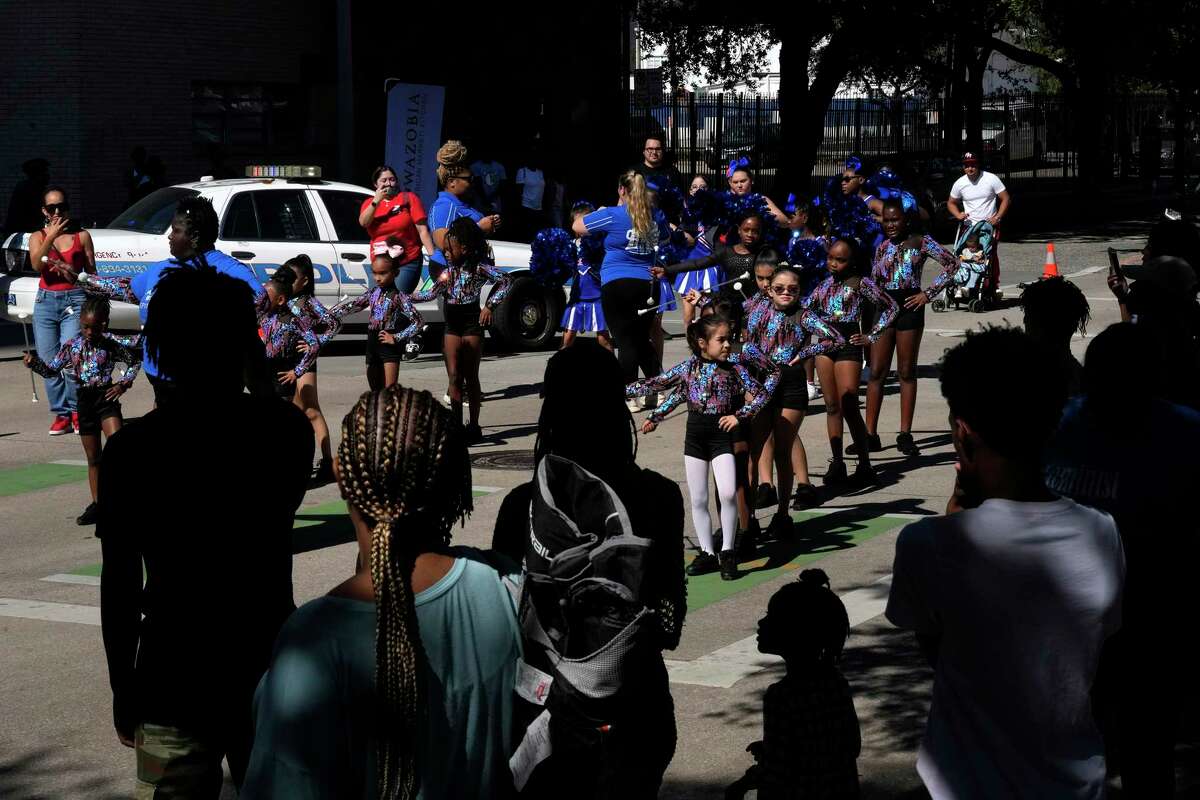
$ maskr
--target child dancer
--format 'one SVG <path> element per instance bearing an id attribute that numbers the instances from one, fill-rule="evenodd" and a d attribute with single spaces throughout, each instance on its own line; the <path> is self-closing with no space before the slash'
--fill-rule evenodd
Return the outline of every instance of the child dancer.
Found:
<path id="1" fill-rule="evenodd" d="M 348 315 L 370 308 L 366 346 L 366 363 L 368 383 L 372 391 L 394 385 L 398 380 L 399 363 L 402 356 L 401 348 L 396 344 L 412 337 L 422 329 L 424 323 L 411 298 L 396 288 L 395 281 L 399 271 L 392 258 L 387 253 L 378 253 L 372 259 L 372 272 L 376 287 L 355 298 L 344 300 L 330 309 L 330 315 L 339 322 Z M 407 320 L 407 327 L 400 330 L 401 320 Z"/>
<path id="2" fill-rule="evenodd" d="M 897 303 L 869 278 L 858 276 L 855 262 L 858 250 L 850 240 L 838 239 L 830 247 L 827 259 L 829 275 L 813 292 L 808 301 L 808 308 L 817 318 L 846 338 L 846 343 L 831 351 L 818 355 L 816 366 L 822 386 L 826 408 L 827 429 L 833 457 L 823 481 L 828 485 L 844 482 L 847 476 L 843 455 L 843 419 L 849 427 L 857 448 L 858 464 L 854 475 L 856 483 L 873 484 L 878 480 L 870 461 L 866 429 L 857 405 L 864 346 L 876 342 L 898 313 Z M 863 302 L 873 304 L 879 313 L 876 322 L 869 335 L 862 333 Z"/>
<path id="3" fill-rule="evenodd" d="M 130 386 L 136 377 L 142 360 L 138 347 L 140 336 L 120 337 L 108 333 L 109 303 L 107 297 L 92 295 L 84 301 L 79 318 L 81 333 L 67 342 L 49 363 L 43 362 L 36 353 L 25 353 L 24 364 L 45 378 L 61 374 L 77 383 L 78 415 L 77 431 L 87 460 L 89 485 L 92 501 L 76 520 L 79 525 L 95 524 L 97 514 L 98 465 L 101 452 L 100 433 L 109 439 L 122 425 L 121 407 L 118 399 Z M 117 361 L 126 364 L 127 368 L 121 379 L 114 384 L 111 377 Z"/>
<path id="4" fill-rule="evenodd" d="M 780 265 L 774 273 L 769 290 L 770 304 L 761 304 L 747 331 L 747 340 L 779 367 L 781 373 L 779 386 L 766 419 L 769 427 L 760 430 L 758 468 L 759 484 L 769 484 L 773 462 L 778 479 L 777 508 L 766 533 L 776 538 L 791 532 L 792 521 L 787 507 L 791 497 L 793 480 L 797 481 L 796 494 L 801 506 L 806 507 L 818 503 L 817 493 L 809 481 L 807 455 L 797 434 L 809 404 L 802 361 L 840 346 L 846 342 L 840 333 L 807 310 L 801 310 L 800 275 L 790 266 Z M 815 334 L 816 342 L 802 347 L 802 328 Z M 800 316 L 798 325 L 794 317 L 798 312 Z"/>
<path id="5" fill-rule="evenodd" d="M 577 237 L 575 243 L 577 258 L 576 274 L 572 285 L 570 297 L 560 324 L 563 331 L 562 348 L 570 346 L 578 333 L 594 331 L 600 345 L 611 351 L 613 347 L 606 325 L 600 300 L 601 289 L 600 271 L 604 253 L 603 245 L 592 237 Z M 596 210 L 589 202 L 579 202 L 574 205 L 571 211 L 572 223 L 577 219 Z"/>
<path id="6" fill-rule="evenodd" d="M 289 309 L 302 325 L 314 332 L 321 348 L 340 331 L 341 323 L 314 295 L 314 272 L 311 259 L 305 253 L 288 260 L 283 266 L 293 269 L 296 277 Z M 317 385 L 317 361 L 313 360 L 308 370 L 297 379 L 296 405 L 303 410 L 312 425 L 321 453 L 321 459 L 313 478 L 312 486 L 324 485 L 334 481 L 329 430 L 319 404 Z M 301 344 L 300 348 L 307 348 L 307 344 Z"/>
<path id="7" fill-rule="evenodd" d="M 700 575 L 720 569 L 722 580 L 732 580 L 738 577 L 734 549 L 737 528 L 736 473 L 734 443 L 739 434 L 739 420 L 751 418 L 763 408 L 768 399 L 767 392 L 740 363 L 729 363 L 732 334 L 729 320 L 715 315 L 702 318 L 689 326 L 687 335 L 692 357 L 658 376 L 628 385 L 626 393 L 630 399 L 671 389 L 666 399 L 649 416 L 642 428 L 644 434 L 652 432 L 667 414 L 686 399 L 689 407 L 684 450 L 684 459 L 690 495 L 693 523 L 702 551 L 687 568 L 688 575 Z M 721 509 L 722 545 L 719 557 L 715 552 L 708 506 L 708 476 L 710 464 L 717 483 Z"/>
<path id="8" fill-rule="evenodd" d="M 767 613 L 758 623 L 758 651 L 783 657 L 787 675 L 767 688 L 763 701 L 763 739 L 747 747 L 758 763 L 726 791 L 726 797 L 743 797 L 746 789 L 757 788 L 761 798 L 859 798 L 857 763 L 862 738 L 850 688 L 837 666 L 849 629 L 848 614 L 842 601 L 831 591 L 828 577 L 820 568 L 803 570 L 798 581 L 784 586 L 769 601 Z"/>
<path id="9" fill-rule="evenodd" d="M 493 307 L 502 301 L 511 286 L 508 276 L 490 264 L 489 248 L 483 234 L 473 220 L 459 217 L 449 226 L 445 238 L 444 254 L 448 265 L 430 289 L 413 295 L 413 302 L 425 302 L 439 296 L 444 296 L 445 330 L 443 348 L 449 383 L 448 393 L 452 410 L 461 419 L 464 393 L 469 401 L 469 423 L 465 429 L 468 445 L 482 441 L 482 432 L 479 422 L 482 394 L 479 382 L 479 371 L 484 327 L 491 324 Z M 489 282 L 494 284 L 484 307 L 480 307 L 481 289 Z"/>
<path id="10" fill-rule="evenodd" d="M 896 440 L 898 451 L 907 456 L 915 456 L 919 452 L 911 433 L 917 390 L 917 362 L 924 325 L 925 304 L 951 284 L 958 265 L 954 256 L 928 235 L 910 235 L 902 200 L 897 197 L 883 201 L 883 230 L 886 238 L 875 251 L 871 279 L 897 303 L 899 313 L 870 349 L 870 375 L 867 388 L 866 425 L 871 452 L 880 451 L 881 445 L 877 430 L 883 399 L 883 385 L 895 351 L 897 377 L 900 387 L 900 431 Z M 922 269 L 927 258 L 940 264 L 940 271 L 926 290 L 921 287 Z"/>
<path id="11" fill-rule="evenodd" d="M 256 306 L 260 336 L 264 342 L 268 373 L 277 375 L 276 391 L 281 398 L 294 403 L 298 379 L 308 371 L 316 360 L 321 344 L 304 319 L 294 315 L 288 308 L 297 274 L 289 267 L 285 265 L 277 269 L 265 285 L 265 293 Z"/>

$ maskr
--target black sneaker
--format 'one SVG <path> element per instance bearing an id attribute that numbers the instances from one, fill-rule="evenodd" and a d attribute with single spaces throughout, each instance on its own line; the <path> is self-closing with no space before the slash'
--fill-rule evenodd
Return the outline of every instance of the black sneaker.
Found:
<path id="1" fill-rule="evenodd" d="M 722 580 L 736 580 L 739 576 L 735 554 L 733 550 L 724 550 L 720 552 L 719 561 L 720 574 Z"/>
<path id="2" fill-rule="evenodd" d="M 701 551 L 685 569 L 686 574 L 690 576 L 697 576 L 716 572 L 720 566 L 717 555 Z"/>
<path id="3" fill-rule="evenodd" d="M 467 445 L 472 445 L 477 444 L 483 441 L 483 433 L 480 425 L 476 424 L 469 424 L 465 426 L 464 431 Z"/>
<path id="4" fill-rule="evenodd" d="M 881 438 L 876 434 L 868 434 L 868 440 L 869 452 L 878 452 L 882 450 Z M 846 449 L 846 453 L 850 455 L 859 455 L 859 449 L 858 442 L 852 442 Z"/>
<path id="5" fill-rule="evenodd" d="M 898 451 L 907 456 L 913 456 L 918 455 L 920 451 L 915 442 L 910 432 L 902 432 L 898 434 L 896 441 Z"/>
<path id="6" fill-rule="evenodd" d="M 309 488 L 316 488 L 330 484 L 335 480 L 331 460 L 322 459 L 316 469 L 309 483 Z"/>
<path id="7" fill-rule="evenodd" d="M 83 526 L 92 525 L 96 523 L 98 516 L 98 508 L 96 503 L 92 501 L 85 509 L 82 514 L 77 517 L 76 521 L 78 526 Z"/>
<path id="8" fill-rule="evenodd" d="M 793 498 L 791 508 L 798 510 L 815 507 L 821 505 L 822 500 L 819 491 L 810 483 L 803 483 L 797 485 Z"/>
<path id="9" fill-rule="evenodd" d="M 771 484 L 758 484 L 755 496 L 754 509 L 768 508 L 777 505 L 778 501 L 778 497 L 775 487 Z"/>
<path id="10" fill-rule="evenodd" d="M 860 486 L 871 486 L 879 484 L 878 476 L 874 468 L 869 462 L 859 461 L 853 476 L 853 484 Z"/>
<path id="11" fill-rule="evenodd" d="M 747 529 L 741 531 L 737 539 L 736 549 L 737 555 L 744 558 L 748 558 L 753 556 L 757 550 L 758 544 L 762 534 L 760 524 L 757 519 L 752 517 L 749 525 Z"/>
<path id="12" fill-rule="evenodd" d="M 766 531 L 766 536 L 777 541 L 780 541 L 790 537 L 793 531 L 794 522 L 791 517 L 787 512 L 777 512 L 772 518 Z"/>
<path id="13" fill-rule="evenodd" d="M 825 485 L 833 485 L 843 483 L 847 480 L 847 468 L 843 459 L 831 459 L 822 480 Z"/>

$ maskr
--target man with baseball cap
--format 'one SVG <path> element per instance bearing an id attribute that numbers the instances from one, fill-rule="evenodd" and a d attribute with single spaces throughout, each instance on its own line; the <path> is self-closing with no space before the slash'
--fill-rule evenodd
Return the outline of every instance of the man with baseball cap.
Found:
<path id="1" fill-rule="evenodd" d="M 948 210 L 960 223 L 962 230 L 979 221 L 987 221 L 994 228 L 992 251 L 989 267 L 989 285 L 994 292 L 999 280 L 998 242 L 1000 237 L 999 226 L 1010 205 L 1010 196 L 1003 182 L 994 174 L 981 169 L 976 155 L 971 152 L 965 152 L 962 159 L 964 175 L 953 184 L 948 201 Z"/>

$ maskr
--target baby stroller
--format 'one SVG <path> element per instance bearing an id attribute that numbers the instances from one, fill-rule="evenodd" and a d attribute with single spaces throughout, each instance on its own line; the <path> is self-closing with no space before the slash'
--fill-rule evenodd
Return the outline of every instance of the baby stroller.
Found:
<path id="1" fill-rule="evenodd" d="M 957 311 L 964 303 L 970 312 L 982 312 L 992 308 L 999 297 L 997 287 L 990 285 L 989 266 L 992 254 L 994 233 L 992 225 L 985 221 L 980 221 L 970 225 L 961 227 L 953 248 L 954 255 L 960 258 L 960 265 L 951 284 L 946 287 L 945 294 L 933 300 L 931 306 L 935 312 L 946 311 L 952 304 Z M 976 236 L 979 241 L 979 251 L 969 251 L 973 258 L 963 257 L 968 240 Z"/>

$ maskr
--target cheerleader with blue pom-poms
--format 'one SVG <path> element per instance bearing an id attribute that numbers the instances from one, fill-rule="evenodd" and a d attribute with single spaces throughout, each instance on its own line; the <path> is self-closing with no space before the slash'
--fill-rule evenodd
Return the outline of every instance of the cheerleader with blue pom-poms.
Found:
<path id="1" fill-rule="evenodd" d="M 612 352 L 613 345 L 607 329 L 600 300 L 601 293 L 600 272 L 604 251 L 603 244 L 591 237 L 578 237 L 574 241 L 576 264 L 569 300 L 563 315 L 560 326 L 563 331 L 562 348 L 570 347 L 578 333 L 595 332 L 599 344 Z M 596 210 L 591 203 L 580 201 L 573 206 L 571 212 L 572 224 L 576 219 Z"/>
<path id="2" fill-rule="evenodd" d="M 788 215 L 775 204 L 769 197 L 753 192 L 753 179 L 749 159 L 742 157 L 730 162 L 726 172 L 728 184 L 728 196 L 737 204 L 760 206 L 779 226 L 787 226 L 789 222 Z"/>
<path id="3" fill-rule="evenodd" d="M 688 327 L 688 340 L 693 356 L 658 376 L 630 384 L 626 391 L 627 397 L 633 398 L 669 390 L 666 400 L 652 411 L 641 430 L 648 434 L 678 405 L 686 401 L 689 409 L 685 438 L 684 457 L 694 526 L 702 551 L 687 568 L 688 575 L 698 575 L 720 570 L 722 579 L 733 580 L 738 576 L 734 546 L 738 523 L 737 486 L 737 468 L 734 453 L 741 420 L 752 418 L 763 409 L 769 398 L 770 391 L 751 376 L 743 364 L 730 361 L 733 337 L 732 326 L 727 318 L 714 315 L 699 319 Z M 710 466 L 716 482 L 720 501 L 722 544 L 719 556 L 715 549 L 708 506 L 708 478 Z"/>

